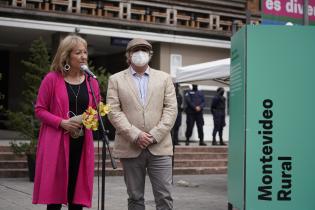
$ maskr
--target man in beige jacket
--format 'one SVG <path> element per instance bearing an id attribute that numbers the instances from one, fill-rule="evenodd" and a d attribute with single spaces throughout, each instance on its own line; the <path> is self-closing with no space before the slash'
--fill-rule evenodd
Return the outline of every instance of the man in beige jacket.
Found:
<path id="1" fill-rule="evenodd" d="M 111 107 L 109 118 L 116 131 L 113 155 L 121 161 L 124 171 L 124 177 L 128 194 L 128 210 L 145 210 L 144 199 L 145 176 L 147 171 L 151 182 L 157 210 L 168 210 L 173 209 L 173 200 L 171 195 L 172 185 L 172 143 L 170 131 L 175 121 L 177 114 L 177 102 L 174 87 L 170 75 L 161 71 L 155 70 L 149 67 L 148 63 L 152 55 L 152 45 L 143 39 L 137 38 L 129 42 L 126 49 L 126 55 L 129 68 L 111 76 L 109 80 L 108 89 L 107 102 Z"/>

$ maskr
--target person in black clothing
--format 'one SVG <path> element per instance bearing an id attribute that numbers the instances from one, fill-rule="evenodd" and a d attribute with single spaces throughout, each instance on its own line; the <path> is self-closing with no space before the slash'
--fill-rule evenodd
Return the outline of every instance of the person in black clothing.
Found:
<path id="1" fill-rule="evenodd" d="M 185 109 L 187 117 L 186 121 L 187 125 L 186 134 L 185 132 L 186 140 L 186 145 L 189 145 L 189 138 L 191 137 L 193 129 L 195 123 L 196 121 L 198 132 L 198 136 L 200 141 L 199 144 L 201 146 L 206 146 L 206 143 L 204 143 L 204 138 L 203 127 L 204 123 L 203 114 L 203 109 L 205 105 L 205 101 L 204 96 L 202 92 L 198 90 L 198 86 L 197 85 L 193 85 L 193 89 L 187 92 L 186 93 L 185 95 L 186 109 Z"/>
<path id="2" fill-rule="evenodd" d="M 226 125 L 225 120 L 225 114 L 226 100 L 224 96 L 224 90 L 221 86 L 217 89 L 217 93 L 215 97 L 213 98 L 211 108 L 211 112 L 213 116 L 214 126 L 212 136 L 213 136 L 212 145 L 217 145 L 216 138 L 216 134 L 218 131 L 220 140 L 220 145 L 225 145 L 225 142 L 224 144 L 222 136 L 223 134 L 223 127 Z"/>
<path id="3" fill-rule="evenodd" d="M 177 102 L 178 112 L 176 120 L 172 130 L 172 134 L 173 144 L 176 145 L 180 145 L 178 138 L 179 127 L 181 126 L 182 116 L 182 104 L 183 100 L 181 94 L 179 92 L 179 86 L 176 82 L 175 87 Z"/>

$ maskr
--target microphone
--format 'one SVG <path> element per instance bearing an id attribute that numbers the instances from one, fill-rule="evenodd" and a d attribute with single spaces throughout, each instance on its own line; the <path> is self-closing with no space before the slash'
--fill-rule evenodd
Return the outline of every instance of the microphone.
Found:
<path id="1" fill-rule="evenodd" d="M 85 72 L 87 74 L 92 77 L 96 79 L 97 78 L 91 70 L 89 70 L 88 66 L 84 64 L 80 66 L 81 71 Z"/>

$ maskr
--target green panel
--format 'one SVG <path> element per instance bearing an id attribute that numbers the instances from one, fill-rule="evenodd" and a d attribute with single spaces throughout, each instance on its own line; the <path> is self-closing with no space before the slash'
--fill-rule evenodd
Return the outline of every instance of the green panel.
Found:
<path id="1" fill-rule="evenodd" d="M 233 204 L 233 206 L 239 209 L 243 209 L 244 191 L 244 158 L 245 126 L 245 77 L 245 48 L 245 28 L 244 28 L 232 37 L 231 64 L 231 70 L 230 103 L 230 118 L 229 143 L 228 166 L 228 201 Z"/>
<path id="2" fill-rule="evenodd" d="M 314 187 L 314 181 L 315 163 L 312 156 L 315 146 L 315 137 L 314 133 L 315 127 L 314 119 L 315 99 L 313 94 L 315 73 L 314 66 L 315 32 L 314 27 L 293 26 L 248 26 L 247 31 L 247 102 L 246 153 L 246 210 L 315 210 Z M 278 194 L 282 191 L 288 193 L 284 200 L 279 199 Z M 266 192 L 270 192 L 270 195 L 258 191 L 259 186 L 265 187 Z M 287 160 L 279 160 L 280 157 Z M 286 163 L 285 168 L 282 166 Z"/>

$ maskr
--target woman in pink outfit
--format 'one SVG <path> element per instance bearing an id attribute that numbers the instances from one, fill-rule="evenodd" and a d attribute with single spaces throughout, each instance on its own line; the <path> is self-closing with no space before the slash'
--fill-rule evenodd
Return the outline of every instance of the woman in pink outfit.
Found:
<path id="1" fill-rule="evenodd" d="M 81 210 L 85 207 L 91 207 L 93 187 L 94 167 L 94 149 L 93 138 L 91 130 L 84 129 L 81 123 L 75 116 L 81 115 L 89 106 L 96 107 L 93 101 L 93 97 L 88 82 L 88 77 L 80 69 L 81 64 L 87 64 L 88 54 L 86 41 L 82 38 L 76 35 L 69 35 L 63 39 L 60 43 L 51 66 L 51 70 L 44 78 L 39 89 L 35 109 L 35 115 L 41 121 L 41 125 L 36 156 L 36 170 L 34 186 L 33 199 L 33 204 L 47 204 L 47 210 L 60 210 L 63 203 L 68 205 L 68 210 Z M 95 79 L 90 78 L 93 88 L 96 92 L 97 101 L 100 101 L 98 84 Z"/>

